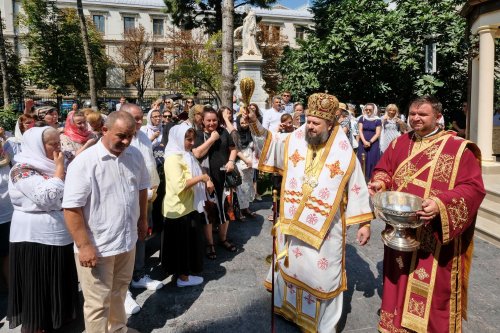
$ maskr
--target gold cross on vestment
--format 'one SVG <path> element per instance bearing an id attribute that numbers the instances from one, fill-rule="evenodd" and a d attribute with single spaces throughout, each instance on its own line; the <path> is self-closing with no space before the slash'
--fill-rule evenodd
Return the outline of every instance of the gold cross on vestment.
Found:
<path id="1" fill-rule="evenodd" d="M 409 183 L 411 183 L 413 179 L 412 175 L 408 174 L 407 174 L 403 176 L 402 184 L 402 188 L 405 188 L 406 189 Z"/>

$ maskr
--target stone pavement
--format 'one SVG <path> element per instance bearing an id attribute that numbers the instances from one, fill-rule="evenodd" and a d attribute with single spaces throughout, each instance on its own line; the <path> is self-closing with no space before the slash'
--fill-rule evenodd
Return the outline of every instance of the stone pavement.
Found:
<path id="1" fill-rule="evenodd" d="M 270 223 L 265 218 L 270 212 L 270 198 L 253 205 L 260 215 L 257 219 L 231 223 L 229 236 L 242 247 L 238 253 L 230 253 L 217 246 L 217 260 L 213 261 L 206 260 L 203 274 L 205 282 L 202 286 L 187 288 L 177 288 L 170 277 L 166 277 L 158 263 L 158 239 L 154 239 L 150 242 L 152 255 L 148 261 L 152 278 L 164 280 L 167 286 L 156 292 L 132 289 L 132 293 L 142 307 L 141 312 L 130 317 L 128 324 L 143 333 L 162 332 L 270 332 L 271 322 L 270 309 L 271 303 L 270 294 L 263 288 L 262 283 L 270 266 L 264 260 L 271 251 Z M 355 246 L 355 233 L 357 226 L 349 229 L 346 258 L 347 262 L 348 290 L 344 294 L 344 312 L 338 328 L 343 332 L 376 332 L 378 318 L 377 313 L 380 303 L 383 246 L 380 237 L 383 224 L 376 220 L 372 225 L 372 239 L 366 247 Z M 497 332 L 500 325 L 500 299 L 496 293 L 500 284 L 500 249 L 476 238 L 469 292 L 469 321 L 464 323 L 464 332 Z M 20 327 L 10 331 L 5 321 L 6 305 L 6 295 L 0 295 L 0 332 L 20 332 Z M 276 333 L 290 333 L 301 332 L 294 325 L 275 316 Z M 81 315 L 79 319 L 70 326 L 62 328 L 58 332 L 71 333 L 79 333 L 84 331 Z"/>

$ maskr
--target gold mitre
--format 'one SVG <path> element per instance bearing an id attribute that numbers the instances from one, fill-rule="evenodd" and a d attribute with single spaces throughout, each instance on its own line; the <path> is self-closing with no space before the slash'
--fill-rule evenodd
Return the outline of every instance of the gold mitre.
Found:
<path id="1" fill-rule="evenodd" d="M 243 101 L 245 105 L 243 106 L 247 107 L 250 103 L 251 98 L 253 94 L 255 86 L 255 83 L 253 79 L 248 77 L 246 77 L 241 79 L 240 84 L 240 89 L 242 97 L 242 101 Z"/>
<path id="2" fill-rule="evenodd" d="M 306 113 L 307 116 L 312 116 L 321 118 L 332 122 L 335 118 L 335 112 L 339 107 L 339 101 L 335 96 L 323 93 L 313 93 L 308 99 L 308 109 Z"/>

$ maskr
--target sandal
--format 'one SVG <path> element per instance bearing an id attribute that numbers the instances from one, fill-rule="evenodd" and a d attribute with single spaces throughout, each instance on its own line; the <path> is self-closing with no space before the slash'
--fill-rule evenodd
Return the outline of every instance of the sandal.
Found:
<path id="1" fill-rule="evenodd" d="M 245 217 L 254 218 L 258 215 L 256 213 L 251 211 L 248 209 L 244 210 L 243 209 L 242 213 Z"/>
<path id="2" fill-rule="evenodd" d="M 213 244 L 207 244 L 206 247 L 206 257 L 211 260 L 215 260 L 216 258 L 216 254 L 215 249 Z"/>
<path id="3" fill-rule="evenodd" d="M 233 244 L 227 239 L 223 241 L 220 241 L 219 244 L 225 249 L 230 252 L 235 252 L 237 251 L 237 247 Z"/>

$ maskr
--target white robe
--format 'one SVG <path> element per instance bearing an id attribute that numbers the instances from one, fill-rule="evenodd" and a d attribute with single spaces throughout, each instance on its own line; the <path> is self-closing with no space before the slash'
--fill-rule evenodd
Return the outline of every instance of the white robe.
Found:
<path id="1" fill-rule="evenodd" d="M 258 147 L 262 149 L 259 169 L 268 172 L 280 172 L 283 176 L 280 200 L 280 217 L 274 229 L 275 237 L 276 263 L 274 267 L 275 281 L 275 312 L 296 323 L 304 330 L 310 332 L 334 332 L 342 311 L 342 293 L 347 287 L 345 268 L 345 233 L 348 225 L 369 221 L 374 218 L 369 203 L 369 196 L 361 167 L 344 132 L 339 130 L 340 126 L 336 124 L 328 141 L 313 160 L 312 150 L 305 141 L 305 124 L 291 134 L 283 134 L 266 132 L 257 124 L 251 124 L 252 132 Z M 273 268 L 272 266 L 265 283 L 266 287 L 270 290 Z M 317 165 L 312 170 L 310 165 Z"/>

